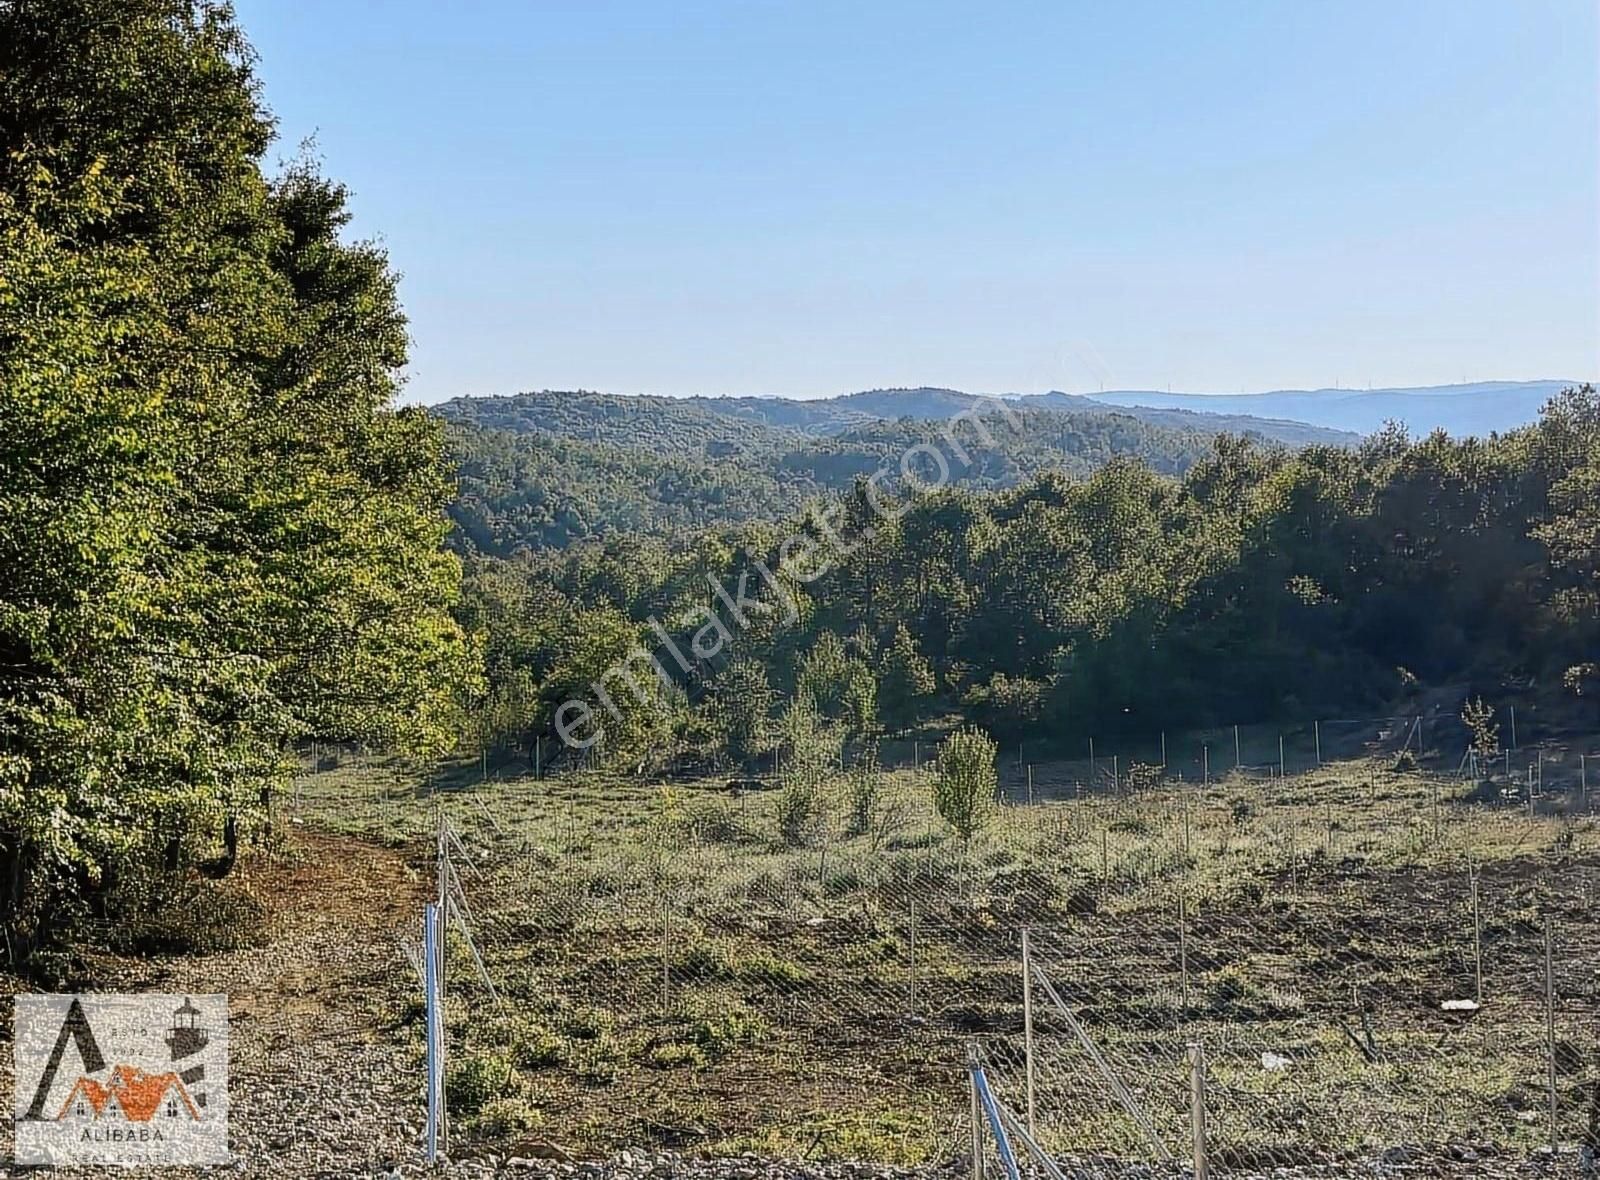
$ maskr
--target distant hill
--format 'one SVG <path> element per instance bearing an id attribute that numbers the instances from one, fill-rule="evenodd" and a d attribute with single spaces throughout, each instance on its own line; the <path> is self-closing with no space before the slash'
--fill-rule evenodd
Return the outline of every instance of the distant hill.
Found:
<path id="1" fill-rule="evenodd" d="M 1518 382 L 1485 382 L 1429 387 L 1391 388 L 1355 391 L 1345 389 L 1291 390 L 1249 394 L 1174 394 L 1152 391 L 1117 391 L 1084 396 L 1085 400 L 1127 409 L 1169 409 L 1291 420 L 1322 427 L 1367 434 L 1380 429 L 1386 421 L 1402 421 L 1415 436 L 1441 428 L 1455 436 L 1500 434 L 1535 421 L 1542 406 L 1556 393 L 1578 381 L 1538 380 Z"/>
<path id="2" fill-rule="evenodd" d="M 1355 444 L 1361 433 L 1259 414 L 1222 412 L 1222 407 L 1199 409 L 1165 408 L 1118 405 L 1120 409 L 1150 423 L 1173 429 L 1197 431 L 1209 434 L 1226 433 L 1254 436 L 1292 446 L 1328 445 L 1337 446 Z M 1026 395 L 1009 400 L 1014 404 L 1027 408 L 1068 409 L 1080 412 L 1094 412 L 1104 408 L 1105 403 L 1089 396 L 1051 392 L 1038 395 Z"/>
<path id="3" fill-rule="evenodd" d="M 884 469 L 897 474 L 901 458 L 922 442 L 946 458 L 946 472 L 913 469 L 913 478 L 982 490 L 1010 488 L 1045 470 L 1084 477 L 1116 457 L 1138 458 L 1157 471 L 1179 475 L 1209 451 L 1214 430 L 1173 429 L 1097 405 L 1088 412 L 1030 409 L 1005 420 L 994 414 L 981 434 L 976 428 L 955 426 L 961 455 L 944 440 L 945 420 L 903 417 L 889 420 L 861 414 L 850 428 L 821 434 L 822 421 L 835 429 L 844 419 L 818 417 L 810 434 L 748 416 L 720 416 L 692 402 L 552 393 L 495 399 L 464 399 L 441 408 L 457 473 L 457 494 L 450 507 L 457 549 L 503 556 L 628 534 L 683 536 L 703 529 L 790 517 L 809 499 L 841 493 L 857 478 Z M 618 403 L 626 403 L 633 414 L 618 414 Z"/>
<path id="4" fill-rule="evenodd" d="M 864 391 L 820 399 L 625 396 L 579 391 L 536 391 L 503 396 L 453 399 L 434 408 L 436 413 L 453 422 L 513 431 L 541 431 L 556 437 L 629 446 L 642 445 L 662 454 L 722 457 L 786 448 L 802 437 L 832 436 L 869 428 L 873 423 L 906 419 L 941 422 L 992 400 L 984 395 L 932 387 Z M 1053 392 L 1008 399 L 1008 405 L 1026 411 L 1053 410 L 1091 416 L 1119 413 L 1157 427 L 1206 434 L 1237 433 L 1288 445 L 1352 445 L 1357 435 L 1301 422 L 1253 416 L 1219 406 L 1209 410 L 1109 406 L 1089 397 Z"/>

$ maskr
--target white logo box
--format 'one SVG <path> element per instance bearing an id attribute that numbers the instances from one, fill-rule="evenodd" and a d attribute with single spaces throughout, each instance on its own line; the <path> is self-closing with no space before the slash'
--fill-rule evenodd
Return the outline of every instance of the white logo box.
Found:
<path id="1" fill-rule="evenodd" d="M 199 1165 L 228 1163 L 228 1007 L 225 995 L 111 994 L 18 994 L 14 1000 L 15 1160 L 19 1165 L 82 1164 Z"/>

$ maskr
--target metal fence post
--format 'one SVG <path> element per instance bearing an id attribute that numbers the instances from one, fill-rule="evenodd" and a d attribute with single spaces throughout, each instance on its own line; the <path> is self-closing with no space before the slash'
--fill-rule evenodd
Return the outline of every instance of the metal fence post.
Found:
<path id="1" fill-rule="evenodd" d="M 1034 1034 L 1032 1000 L 1032 971 L 1029 927 L 1023 926 L 1021 930 L 1021 938 L 1026 1096 L 1026 1123 L 1029 1136 L 1036 1138 L 1036 1120 Z"/>
<path id="2" fill-rule="evenodd" d="M 1475 974 L 1475 1000 L 1481 1009 L 1483 1002 L 1482 937 L 1479 879 L 1475 867 L 1469 862 L 1473 932 L 1474 970 Z"/>
<path id="3" fill-rule="evenodd" d="M 438 898 L 434 921 L 435 926 L 434 947 L 436 962 L 435 978 L 438 1037 L 436 1064 L 440 1081 L 437 1120 L 437 1147 L 440 1152 L 448 1154 L 448 1114 L 447 1101 L 443 1091 L 443 1080 L 446 1070 L 447 1039 L 446 1008 L 447 982 L 447 954 L 449 881 L 452 869 L 448 839 L 448 822 L 442 804 L 438 816 Z"/>
<path id="4" fill-rule="evenodd" d="M 1553 967 L 1553 943 L 1551 919 L 1546 915 L 1544 922 L 1544 952 L 1546 1019 L 1546 1040 L 1547 1044 L 1550 1139 L 1552 1162 L 1558 1151 L 1558 1089 L 1556 1055 Z"/>
<path id="5" fill-rule="evenodd" d="M 971 1144 L 971 1172 L 972 1180 L 983 1180 L 982 1117 L 977 1079 L 978 1059 L 976 1046 L 969 1043 L 967 1053 L 970 1096 Z"/>
<path id="6" fill-rule="evenodd" d="M 425 1066 L 426 1070 L 426 1153 L 428 1164 L 437 1162 L 443 1132 L 441 1114 L 444 1105 L 442 1089 L 442 1061 L 443 1021 L 439 1006 L 439 987 L 437 947 L 439 933 L 438 908 L 431 902 L 425 904 L 423 922 L 423 980 L 426 1022 Z"/>
<path id="7" fill-rule="evenodd" d="M 1188 1046 L 1191 1068 L 1191 1125 L 1193 1148 L 1193 1180 L 1208 1180 L 1207 1134 L 1206 1127 L 1206 1093 L 1204 1055 L 1202 1045 L 1197 1041 Z"/>

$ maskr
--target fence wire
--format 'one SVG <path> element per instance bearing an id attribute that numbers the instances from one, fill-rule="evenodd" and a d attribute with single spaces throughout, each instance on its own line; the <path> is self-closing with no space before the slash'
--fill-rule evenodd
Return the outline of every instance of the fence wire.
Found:
<path id="1" fill-rule="evenodd" d="M 827 787 L 809 841 L 798 847 L 781 840 L 782 784 L 696 782 L 649 787 L 594 775 L 477 783 L 471 775 L 418 788 L 408 772 L 366 763 L 304 781 L 305 816 L 402 840 L 426 836 L 442 807 L 474 868 L 461 877 L 498 1004 L 487 1003 L 468 966 L 453 971 L 452 1058 L 505 1064 L 490 1111 L 517 1102 L 579 1147 L 600 1150 L 655 1144 L 709 1152 L 910 1162 L 963 1156 L 972 1144 L 965 1054 L 976 1045 L 996 1096 L 1070 1174 L 1110 1174 L 1193 1155 L 1191 1044 L 1203 1046 L 1208 1158 L 1213 1175 L 1380 1158 L 1445 1175 L 1469 1160 L 1591 1149 L 1599 1126 L 1600 834 L 1569 751 L 1524 750 L 1491 777 L 1467 780 L 1415 722 L 1392 718 L 1351 740 L 1322 727 L 1310 739 L 1362 754 L 1320 766 L 1285 735 L 1282 766 L 1263 771 L 1241 733 L 1236 766 L 1210 764 L 1213 736 L 1234 754 L 1232 731 L 1201 736 L 1201 774 L 1189 775 L 1190 736 L 1163 772 L 1137 757 L 1003 766 L 1000 804 L 970 843 L 953 834 L 933 810 L 930 766 L 882 771 L 867 794 L 848 770 Z M 1026 929 L 1032 963 L 1030 1053 L 1020 944 Z M 1539 759 L 1531 805 L 1527 765 Z M 1415 748 L 1432 767 L 1399 757 Z"/>

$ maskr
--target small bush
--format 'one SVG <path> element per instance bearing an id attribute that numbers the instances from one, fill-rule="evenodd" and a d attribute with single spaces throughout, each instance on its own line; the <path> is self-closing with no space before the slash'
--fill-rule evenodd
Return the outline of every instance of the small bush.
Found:
<path id="1" fill-rule="evenodd" d="M 515 1031 L 510 1048 L 511 1060 L 521 1069 L 538 1069 L 556 1066 L 562 1063 L 566 1053 L 565 1043 L 558 1035 L 541 1025 L 531 1023 Z"/>
<path id="2" fill-rule="evenodd" d="M 116 886 L 103 899 L 104 910 L 117 918 L 107 926 L 108 948 L 118 953 L 209 954 L 259 945 L 264 941 L 266 908 L 260 901 L 231 883 L 192 878 L 163 871 L 157 864 L 144 860 L 130 860 L 120 871 Z"/>
<path id="3" fill-rule="evenodd" d="M 777 810 L 779 833 L 784 846 L 793 848 L 813 846 L 821 840 L 827 825 L 824 789 L 820 781 L 809 776 L 795 775 L 786 779 L 779 795 Z"/>
<path id="4" fill-rule="evenodd" d="M 646 1055 L 646 1061 L 655 1068 L 666 1069 L 689 1067 L 698 1069 L 705 1067 L 708 1063 L 707 1055 L 699 1045 L 673 1041 L 654 1046 Z"/>
<path id="5" fill-rule="evenodd" d="M 719 943 L 701 940 L 686 948 L 674 963 L 675 974 L 685 978 L 702 980 L 719 979 L 776 985 L 798 984 L 809 981 L 809 976 L 800 965 L 760 949 L 743 956 Z"/>
<path id="6" fill-rule="evenodd" d="M 570 1064 L 579 1077 L 592 1083 L 607 1084 L 615 1080 L 629 1055 L 622 1043 L 613 1033 L 605 1032 L 591 1039 L 578 1042 L 572 1046 L 569 1056 Z"/>
<path id="7" fill-rule="evenodd" d="M 694 1019 L 689 1029 L 692 1042 L 712 1057 L 721 1057 L 738 1045 L 756 1043 L 765 1039 L 769 1032 L 769 1026 L 760 1015 L 740 1005 L 717 1012 L 709 1012 Z"/>
<path id="8" fill-rule="evenodd" d="M 539 1111 L 521 1099 L 508 1097 L 490 1100 L 471 1121 L 471 1127 L 477 1133 L 487 1138 L 506 1139 L 523 1134 L 536 1128 L 543 1122 L 543 1116 Z"/>
<path id="9" fill-rule="evenodd" d="M 809 973 L 799 964 L 763 951 L 754 954 L 734 964 L 734 977 L 745 982 L 757 982 L 775 986 L 793 986 L 809 982 Z"/>
<path id="10" fill-rule="evenodd" d="M 708 941 L 697 941 L 684 949 L 678 956 L 673 964 L 674 974 L 689 979 L 712 979 L 729 977 L 731 973 L 731 962 L 728 950 L 720 944 Z"/>
<path id="11" fill-rule="evenodd" d="M 569 1011 L 565 1016 L 563 1023 L 564 1031 L 568 1037 L 578 1040 L 596 1040 L 605 1038 L 614 1032 L 616 1023 L 614 1015 L 609 1010 L 587 1006 L 580 1006 Z"/>
<path id="12" fill-rule="evenodd" d="M 954 732 L 940 747 L 934 786 L 934 802 L 937 812 L 965 842 L 969 843 L 994 811 L 997 786 L 996 743 L 980 729 L 969 727 Z"/>
<path id="13" fill-rule="evenodd" d="M 511 1065 L 505 1057 L 492 1053 L 479 1051 L 461 1055 L 450 1062 L 445 1085 L 447 1102 L 450 1109 L 468 1115 L 476 1113 L 503 1090 L 510 1077 Z"/>

